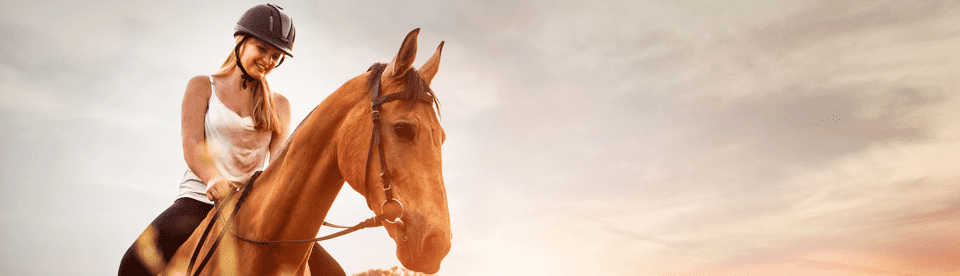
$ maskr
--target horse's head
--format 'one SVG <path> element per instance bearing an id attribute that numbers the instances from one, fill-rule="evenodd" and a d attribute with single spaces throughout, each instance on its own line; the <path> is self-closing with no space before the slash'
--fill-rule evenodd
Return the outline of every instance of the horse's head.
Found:
<path id="1" fill-rule="evenodd" d="M 429 85 L 438 69 L 443 42 L 434 54 L 419 70 L 411 67 L 416 55 L 418 28 L 406 36 L 396 57 L 388 64 L 374 64 L 366 74 L 366 85 L 353 85 L 360 95 L 365 95 L 366 99 L 352 109 L 340 130 L 337 152 L 341 171 L 349 184 L 357 191 L 366 197 L 368 205 L 376 214 L 385 216 L 388 220 L 382 223 L 397 245 L 397 257 L 405 267 L 419 272 L 434 273 L 439 270 L 441 261 L 449 251 L 452 237 L 441 166 L 441 146 L 446 138 L 435 109 L 436 99 Z M 371 105 L 374 97 L 387 101 Z M 373 121 L 379 116 L 378 127 Z"/>

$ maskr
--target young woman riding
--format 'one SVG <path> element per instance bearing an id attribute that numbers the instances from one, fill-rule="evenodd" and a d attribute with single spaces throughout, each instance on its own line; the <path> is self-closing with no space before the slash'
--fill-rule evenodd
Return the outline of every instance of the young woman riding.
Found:
<path id="1" fill-rule="evenodd" d="M 270 89 L 265 77 L 288 56 L 292 57 L 295 29 L 291 19 L 279 6 L 268 4 L 253 7 L 243 14 L 235 28 L 236 45 L 218 71 L 209 76 L 196 76 L 188 82 L 182 105 L 182 141 L 184 156 L 188 168 L 180 185 L 180 194 L 173 204 L 156 218 L 124 255 L 120 264 L 119 275 L 154 275 L 189 237 L 213 207 L 213 203 L 221 199 L 250 179 L 255 172 L 262 169 L 268 156 L 271 162 L 276 158 L 289 134 L 290 106 L 286 98 Z M 313 275 L 346 275 L 338 263 L 315 242 L 309 263 Z"/>

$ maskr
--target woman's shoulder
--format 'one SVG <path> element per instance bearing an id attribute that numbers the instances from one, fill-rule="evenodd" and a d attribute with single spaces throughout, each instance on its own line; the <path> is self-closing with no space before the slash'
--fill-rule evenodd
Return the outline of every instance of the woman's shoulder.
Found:
<path id="1" fill-rule="evenodd" d="M 273 101 L 280 107 L 284 107 L 289 108 L 289 101 L 286 97 L 281 94 L 276 92 L 272 92 L 273 97 Z"/>
<path id="2" fill-rule="evenodd" d="M 280 117 L 281 123 L 288 125 L 290 120 L 290 116 L 291 110 L 289 101 L 286 97 L 279 93 L 273 92 L 273 100 L 275 107 L 275 109 Z"/>
<path id="3" fill-rule="evenodd" d="M 189 96 L 192 96 L 204 98 L 209 98 L 210 94 L 212 91 L 211 86 L 210 77 L 206 75 L 198 75 L 191 78 L 188 82 L 186 90 L 186 94 Z"/>
<path id="4" fill-rule="evenodd" d="M 207 91 L 211 85 L 211 77 L 207 75 L 199 75 L 192 77 L 188 82 L 188 87 L 205 88 L 206 88 Z"/>

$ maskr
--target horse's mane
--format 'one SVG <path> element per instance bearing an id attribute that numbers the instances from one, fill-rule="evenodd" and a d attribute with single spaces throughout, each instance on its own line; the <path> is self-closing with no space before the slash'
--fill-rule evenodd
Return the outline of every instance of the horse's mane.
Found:
<path id="1" fill-rule="evenodd" d="M 401 78 L 405 84 L 403 91 L 403 99 L 410 104 L 408 108 L 412 108 L 420 100 L 424 101 L 435 106 L 437 112 L 437 116 L 440 117 L 440 106 L 439 101 L 427 82 L 422 77 L 418 70 L 410 67 Z M 380 78 L 373 76 L 380 76 L 387 66 L 387 63 L 375 63 L 367 70 L 371 76 L 367 81 L 367 88 L 371 89 Z"/>

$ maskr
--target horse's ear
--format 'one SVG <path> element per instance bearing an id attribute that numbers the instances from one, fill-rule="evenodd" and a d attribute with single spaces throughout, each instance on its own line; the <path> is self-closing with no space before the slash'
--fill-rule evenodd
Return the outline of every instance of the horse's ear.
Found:
<path id="1" fill-rule="evenodd" d="M 416 57 L 417 45 L 417 37 L 420 30 L 419 27 L 407 34 L 397 55 L 387 66 L 383 74 L 384 77 L 397 76 L 406 72 L 412 65 Z"/>
<path id="2" fill-rule="evenodd" d="M 432 80 L 437 73 L 440 61 L 442 49 L 444 44 L 443 40 L 438 47 L 436 51 L 424 64 L 419 70 L 419 72 L 426 82 L 430 84 Z"/>

